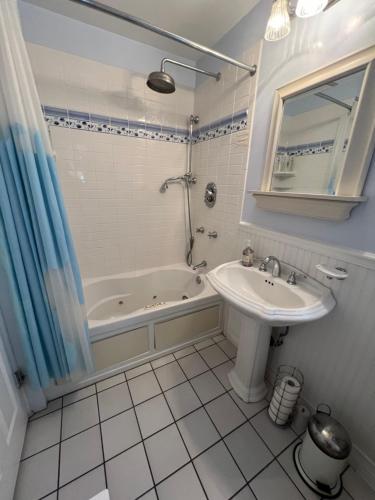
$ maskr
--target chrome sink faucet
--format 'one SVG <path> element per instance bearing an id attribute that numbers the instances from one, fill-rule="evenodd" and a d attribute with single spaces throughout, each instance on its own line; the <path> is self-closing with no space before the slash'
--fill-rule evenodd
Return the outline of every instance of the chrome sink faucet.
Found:
<path id="1" fill-rule="evenodd" d="M 202 262 L 196 265 L 192 268 L 194 271 L 200 268 L 206 267 L 207 265 L 207 264 L 206 260 L 203 260 Z"/>
<path id="2" fill-rule="evenodd" d="M 265 272 L 267 271 L 267 266 L 271 261 L 273 262 L 272 275 L 274 277 L 279 277 L 281 273 L 281 265 L 279 259 L 278 259 L 274 256 L 267 256 L 263 261 L 259 267 L 259 270 Z"/>

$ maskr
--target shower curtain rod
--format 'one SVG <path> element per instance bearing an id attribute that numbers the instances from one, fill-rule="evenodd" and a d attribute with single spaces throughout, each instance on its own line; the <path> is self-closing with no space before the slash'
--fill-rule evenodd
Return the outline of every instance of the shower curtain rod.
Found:
<path id="1" fill-rule="evenodd" d="M 252 77 L 256 73 L 257 68 L 255 64 L 250 66 L 244 63 L 212 49 L 186 38 L 158 27 L 149 22 L 120 10 L 114 8 L 97 1 L 98 0 L 68 0 L 70 1 L 93 9 L 107 14 L 135 25 L 148 30 L 194 49 L 222 60 L 249 72 Z"/>

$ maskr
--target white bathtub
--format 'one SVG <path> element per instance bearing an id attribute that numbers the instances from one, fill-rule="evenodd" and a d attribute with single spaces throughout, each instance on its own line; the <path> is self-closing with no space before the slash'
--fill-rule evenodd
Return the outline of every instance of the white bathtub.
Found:
<path id="1" fill-rule="evenodd" d="M 186 345 L 202 337 L 221 331 L 222 313 L 222 300 L 209 284 L 204 274 L 199 274 L 184 264 L 144 270 L 99 278 L 88 279 L 84 281 L 84 289 L 90 334 L 93 344 L 93 350 L 98 370 L 114 365 L 125 364 L 168 351 L 179 345 Z M 200 283 L 196 281 L 199 275 Z"/>

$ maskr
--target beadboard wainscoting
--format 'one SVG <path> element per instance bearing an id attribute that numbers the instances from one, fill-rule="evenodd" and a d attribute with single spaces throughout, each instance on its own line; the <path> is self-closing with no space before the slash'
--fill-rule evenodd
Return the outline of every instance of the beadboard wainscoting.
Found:
<path id="1" fill-rule="evenodd" d="M 297 367 L 303 372 L 305 379 L 303 398 L 313 407 L 322 402 L 329 404 L 333 410 L 333 414 L 348 430 L 353 441 L 352 463 L 375 489 L 375 282 L 375 254 L 332 246 L 263 229 L 252 224 L 240 223 L 237 254 L 239 255 L 246 239 L 250 238 L 257 257 L 275 255 L 282 261 L 289 263 L 330 287 L 337 301 L 335 309 L 326 317 L 318 321 L 291 327 L 283 345 L 270 352 L 269 368 L 272 372 L 281 364 L 289 364 Z M 349 276 L 345 281 L 329 280 L 314 267 L 320 263 L 333 267 L 339 266 L 347 269 Z"/>

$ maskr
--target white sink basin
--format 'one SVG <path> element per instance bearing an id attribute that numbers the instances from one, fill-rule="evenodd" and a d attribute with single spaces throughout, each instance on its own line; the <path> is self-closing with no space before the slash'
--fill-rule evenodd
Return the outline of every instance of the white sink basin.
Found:
<path id="1" fill-rule="evenodd" d="M 257 267 L 246 268 L 239 261 L 224 264 L 207 273 L 208 280 L 218 293 L 241 313 L 238 350 L 235 366 L 229 374 L 228 377 L 236 393 L 246 402 L 255 402 L 261 400 L 267 392 L 264 378 L 268 354 L 272 326 L 286 326 L 320 319 L 331 311 L 335 307 L 336 302 L 329 288 L 308 277 L 297 278 L 297 285 L 291 285 L 286 282 L 287 275 L 282 277 L 273 277 L 271 273 L 259 271 Z"/>
<path id="2" fill-rule="evenodd" d="M 272 326 L 290 325 L 319 319 L 329 313 L 334 307 L 336 302 L 329 288 L 310 278 L 300 278 L 297 285 L 289 285 L 284 278 L 272 277 L 271 273 L 259 271 L 257 267 L 246 268 L 236 261 L 224 264 L 209 272 L 207 276 L 209 281 L 219 294 L 234 306 L 244 313 L 267 323 Z"/>

